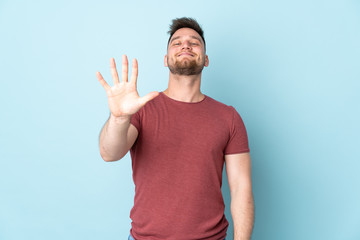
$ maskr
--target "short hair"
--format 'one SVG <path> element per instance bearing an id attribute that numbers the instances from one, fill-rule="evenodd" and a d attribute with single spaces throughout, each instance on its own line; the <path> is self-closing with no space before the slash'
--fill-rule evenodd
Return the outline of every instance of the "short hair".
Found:
<path id="1" fill-rule="evenodd" d="M 188 28 L 192 29 L 198 33 L 201 37 L 204 43 L 204 46 L 206 46 L 204 37 L 204 33 L 198 22 L 195 19 L 186 17 L 181 17 L 183 18 L 177 18 L 172 20 L 172 24 L 171 24 L 168 32 L 170 35 L 168 42 L 169 45 L 169 43 L 171 38 L 176 31 L 182 28 Z"/>

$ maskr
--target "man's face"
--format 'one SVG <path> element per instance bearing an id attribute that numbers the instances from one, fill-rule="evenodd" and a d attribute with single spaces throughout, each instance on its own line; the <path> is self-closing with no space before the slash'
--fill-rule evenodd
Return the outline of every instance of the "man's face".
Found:
<path id="1" fill-rule="evenodd" d="M 179 75 L 197 75 L 201 73 L 204 66 L 208 66 L 209 62 L 208 57 L 205 53 L 205 48 L 204 43 L 201 37 L 197 32 L 192 29 L 188 28 L 181 28 L 174 33 L 170 40 L 164 62 L 165 66 L 168 67 L 171 73 Z"/>

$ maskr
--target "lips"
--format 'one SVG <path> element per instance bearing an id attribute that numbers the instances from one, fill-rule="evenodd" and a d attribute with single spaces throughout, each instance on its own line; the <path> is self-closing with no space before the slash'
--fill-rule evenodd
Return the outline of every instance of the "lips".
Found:
<path id="1" fill-rule="evenodd" d="M 193 54 L 189 52 L 182 52 L 176 56 L 179 56 L 177 57 L 184 56 L 189 56 L 194 57 L 194 54 Z"/>

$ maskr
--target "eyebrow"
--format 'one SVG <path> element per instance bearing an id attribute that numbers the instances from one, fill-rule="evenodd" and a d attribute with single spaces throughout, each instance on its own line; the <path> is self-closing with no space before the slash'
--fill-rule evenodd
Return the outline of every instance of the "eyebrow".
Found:
<path id="1" fill-rule="evenodd" d="M 201 39 L 198 37 L 194 35 L 191 35 L 190 38 L 195 39 L 201 42 Z M 171 43 L 176 40 L 181 38 L 181 36 L 176 36 L 178 37 L 173 37 L 175 38 L 171 39 L 170 43 Z"/>

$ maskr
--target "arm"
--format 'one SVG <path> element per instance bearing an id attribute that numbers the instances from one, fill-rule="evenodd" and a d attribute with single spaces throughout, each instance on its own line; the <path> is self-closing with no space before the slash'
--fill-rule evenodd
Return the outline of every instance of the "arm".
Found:
<path id="1" fill-rule="evenodd" d="M 110 114 L 109 118 L 103 127 L 99 137 L 99 145 L 100 153 L 102 157 L 105 161 L 115 161 L 123 158 L 134 143 L 138 135 L 138 131 L 130 122 L 130 118 L 117 118 Z"/>
<path id="2" fill-rule="evenodd" d="M 130 82 L 128 82 L 128 61 L 126 56 L 124 55 L 122 60 L 122 81 L 120 82 L 113 57 L 110 61 L 111 70 L 114 86 L 110 87 L 99 72 L 96 73 L 99 81 L 104 88 L 108 97 L 108 101 L 111 114 L 108 120 L 105 124 L 100 134 L 99 141 L 100 154 L 105 161 L 115 161 L 121 159 L 133 145 L 138 135 L 137 129 L 132 125 L 130 123 L 131 116 L 139 110 L 149 101 L 157 96 L 159 92 L 152 92 L 143 97 L 140 97 L 137 92 L 136 86 L 137 82 L 138 68 L 136 59 L 133 60 L 131 78 Z"/>
<path id="3" fill-rule="evenodd" d="M 251 177 L 251 161 L 249 153 L 243 153 L 237 154 L 225 155 L 225 159 L 226 169 L 229 185 L 231 197 L 231 212 L 233 220 L 234 228 L 234 240 L 250 240 L 254 222 L 254 206 L 252 190 Z"/>

